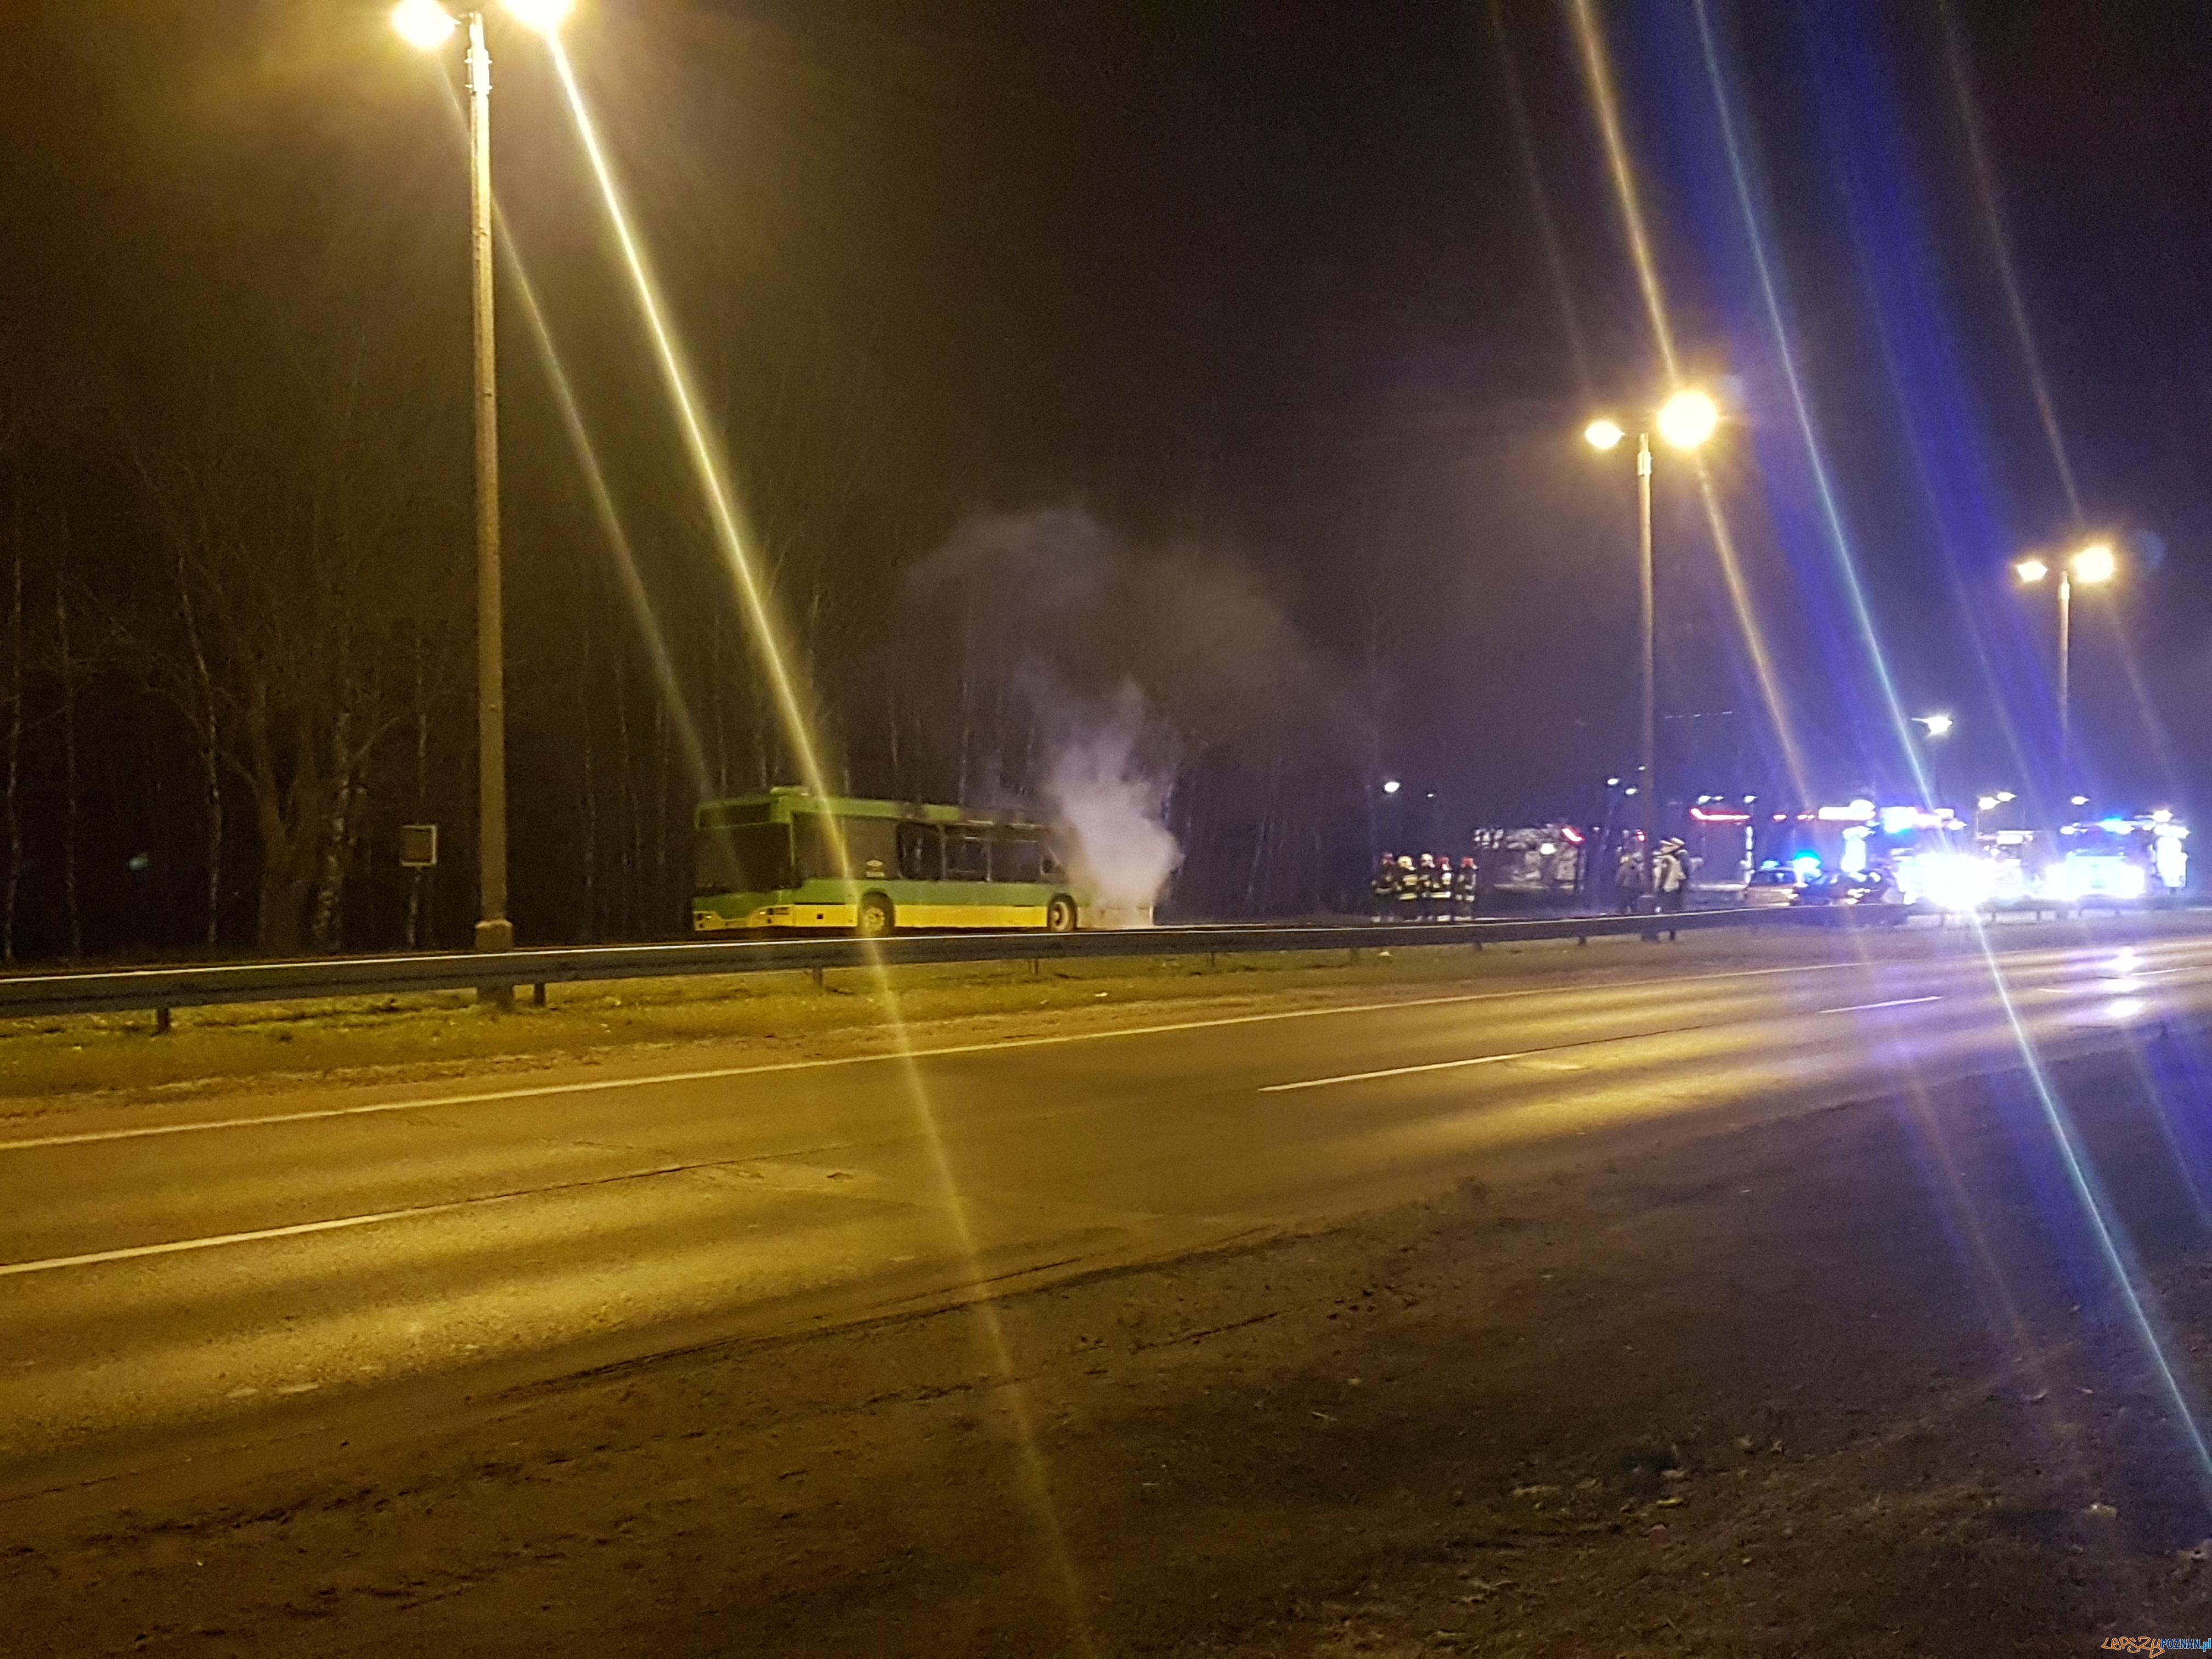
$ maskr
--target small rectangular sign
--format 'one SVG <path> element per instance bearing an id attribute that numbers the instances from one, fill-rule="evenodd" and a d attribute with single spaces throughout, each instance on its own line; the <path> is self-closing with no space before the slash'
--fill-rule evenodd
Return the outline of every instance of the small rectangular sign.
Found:
<path id="1" fill-rule="evenodd" d="M 409 823 L 401 826 L 402 839 L 399 861 L 403 868 L 433 868 L 438 862 L 438 826 L 434 823 Z"/>

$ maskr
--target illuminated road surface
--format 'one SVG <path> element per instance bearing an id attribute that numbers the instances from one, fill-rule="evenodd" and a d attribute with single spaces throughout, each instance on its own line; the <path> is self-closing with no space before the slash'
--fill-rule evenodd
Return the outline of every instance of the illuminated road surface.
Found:
<path id="1" fill-rule="evenodd" d="M 1118 1032 L 926 1049 L 917 1065 L 978 1256 L 968 1261 L 901 1062 L 888 1058 L 805 1062 L 617 1083 L 584 1071 L 416 1091 L 349 1090 L 18 1118 L 0 1144 L 0 1496 L 183 1455 L 210 1434 L 266 1433 L 369 1401 L 412 1410 L 698 1341 L 940 1304 L 981 1279 L 1000 1288 L 1180 1249 L 1604 1150 L 1629 1157 L 1650 1134 L 1676 1135 L 2018 1060 L 2023 1031 L 2045 1056 L 2117 1044 L 2159 1019 L 2212 1012 L 2212 938 L 2167 937 L 2142 944 L 2008 953 L 2002 994 L 1980 960 L 1954 958 L 1665 975 L 1661 952 L 1581 984 L 1378 996 L 1363 1004 L 1226 1019 L 1142 1016 Z"/>

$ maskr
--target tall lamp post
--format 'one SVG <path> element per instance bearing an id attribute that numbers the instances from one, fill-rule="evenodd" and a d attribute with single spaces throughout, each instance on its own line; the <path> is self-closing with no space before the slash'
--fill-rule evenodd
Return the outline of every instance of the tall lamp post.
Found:
<path id="1" fill-rule="evenodd" d="M 1911 721 L 1923 729 L 1928 742 L 1923 747 L 1923 770 L 1929 799 L 1923 804 L 1931 808 L 1940 808 L 1943 805 L 1936 763 L 1935 742 L 1948 737 L 1954 728 L 1954 718 L 1947 712 L 1911 717 Z"/>
<path id="2" fill-rule="evenodd" d="M 490 132 L 490 64 L 482 9 L 450 10 L 438 0 L 398 0 L 391 15 L 393 27 L 411 46 L 436 52 L 465 25 L 470 162 L 477 620 L 479 820 L 479 915 L 473 940 L 478 951 L 512 950 L 514 934 L 508 911 L 500 499 Z M 523 23 L 543 34 L 556 29 L 569 10 L 572 0 L 505 0 L 507 9 Z M 484 996 L 502 1005 L 511 1000 L 512 988 L 486 988 Z"/>
<path id="3" fill-rule="evenodd" d="M 2117 573 L 2118 562 L 2112 549 L 2105 543 L 2093 543 L 2061 559 L 2057 564 L 2057 699 L 2060 732 L 2059 751 L 2059 793 L 2065 793 L 2072 788 L 2071 689 L 2070 644 L 2073 586 L 2077 582 L 2092 586 L 2110 581 Z M 2031 556 L 2018 561 L 2013 569 L 2023 586 L 2039 585 L 2051 574 L 2051 564 L 2040 556 Z"/>
<path id="4" fill-rule="evenodd" d="M 1638 497 L 1639 589 L 1641 610 L 1641 730 L 1644 849 L 1642 860 L 1645 891 L 1652 891 L 1657 837 L 1660 794 L 1656 769 L 1657 727 L 1656 579 L 1653 545 L 1651 429 L 1655 427 L 1667 444 L 1684 451 L 1694 450 L 1709 438 L 1718 425 L 1719 410 L 1712 398 L 1700 390 L 1685 389 L 1675 392 L 1650 418 L 1638 422 L 1637 470 Z M 1610 418 L 1599 418 L 1585 428 L 1584 438 L 1598 450 L 1610 452 L 1628 434 L 1625 428 Z"/>

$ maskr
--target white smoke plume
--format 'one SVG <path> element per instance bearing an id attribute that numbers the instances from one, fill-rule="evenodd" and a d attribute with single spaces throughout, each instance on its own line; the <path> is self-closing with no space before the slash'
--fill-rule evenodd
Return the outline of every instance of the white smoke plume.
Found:
<path id="1" fill-rule="evenodd" d="M 1146 751 L 1152 732 L 1145 699 L 1135 684 L 1127 683 L 1103 703 L 1078 704 L 1061 702 L 1051 709 L 1042 793 L 1053 826 L 1059 834 L 1087 926 L 1106 927 L 1149 927 L 1158 902 L 1182 860 L 1182 849 L 1164 821 L 1173 778 L 1171 766 L 1149 764 Z"/>

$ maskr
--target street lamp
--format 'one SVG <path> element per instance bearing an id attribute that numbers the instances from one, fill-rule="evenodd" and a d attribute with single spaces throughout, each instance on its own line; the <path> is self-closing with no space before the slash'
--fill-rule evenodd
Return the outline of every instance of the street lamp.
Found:
<path id="1" fill-rule="evenodd" d="M 2073 586 L 2077 582 L 2092 586 L 2110 581 L 2118 572 L 2117 556 L 2109 544 L 2100 542 L 2085 545 L 2059 562 L 2057 590 L 2057 696 L 2060 727 L 2059 780 L 2062 788 L 2071 780 L 2070 644 Z M 2049 576 L 2052 566 L 2042 557 L 2030 556 L 2016 562 L 2013 568 L 2019 581 L 2025 586 L 2038 585 Z"/>
<path id="2" fill-rule="evenodd" d="M 394 27 L 410 45 L 428 52 L 441 49 L 458 27 L 465 25 L 471 181 L 479 729 L 479 915 L 474 941 L 477 951 L 512 950 L 514 933 L 508 915 L 502 619 L 490 149 L 490 64 L 482 9 L 452 11 L 436 0 L 399 0 L 390 15 Z M 545 34 L 556 30 L 570 9 L 570 0 L 506 0 L 507 9 L 526 26 Z M 485 988 L 479 994 L 503 1006 L 511 1002 L 511 987 Z"/>
<path id="3" fill-rule="evenodd" d="M 1915 722 L 1923 726 L 1929 738 L 1940 738 L 1949 734 L 1954 725 L 1954 717 L 1946 712 L 1913 717 Z"/>
<path id="4" fill-rule="evenodd" d="M 1711 436 L 1719 422 L 1719 407 L 1709 395 L 1692 387 L 1677 390 L 1657 410 L 1638 422 L 1637 470 L 1638 473 L 1641 620 L 1643 863 L 1646 891 L 1651 891 L 1655 868 L 1660 795 L 1656 771 L 1656 619 L 1651 492 L 1652 458 L 1650 434 L 1655 426 L 1667 444 L 1685 451 L 1694 450 Z M 1629 434 L 1616 421 L 1602 417 L 1591 422 L 1583 434 L 1592 447 L 1610 453 Z"/>

